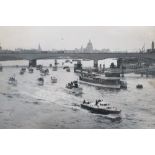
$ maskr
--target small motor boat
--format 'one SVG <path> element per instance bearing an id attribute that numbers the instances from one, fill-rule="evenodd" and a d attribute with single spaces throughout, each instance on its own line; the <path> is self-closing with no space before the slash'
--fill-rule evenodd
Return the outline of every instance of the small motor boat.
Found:
<path id="1" fill-rule="evenodd" d="M 18 73 L 21 75 L 22 75 L 26 72 L 26 68 L 21 68 L 20 72 Z"/>
<path id="2" fill-rule="evenodd" d="M 29 68 L 29 73 L 33 73 L 33 68 Z"/>
<path id="3" fill-rule="evenodd" d="M 110 104 L 104 103 L 103 100 L 96 100 L 96 102 L 94 103 L 89 102 L 84 100 L 82 104 L 81 105 L 82 108 L 85 109 L 86 109 L 92 112 L 92 113 L 101 114 L 107 115 L 110 114 L 120 114 L 121 112 L 121 110 L 119 110 L 115 107 L 110 106 Z"/>
<path id="4" fill-rule="evenodd" d="M 26 72 L 26 68 L 21 68 L 20 73 L 20 75 L 22 75 Z"/>
<path id="5" fill-rule="evenodd" d="M 36 70 L 40 70 L 44 67 L 41 65 L 37 65 L 36 68 Z"/>
<path id="6" fill-rule="evenodd" d="M 138 89 L 142 89 L 143 87 L 143 85 L 141 84 L 139 84 L 135 87 Z"/>
<path id="7" fill-rule="evenodd" d="M 49 69 L 42 69 L 40 70 L 41 76 L 43 76 L 49 75 Z"/>
<path id="8" fill-rule="evenodd" d="M 26 72 L 22 70 L 20 70 L 19 74 L 20 72 L 20 75 L 22 75 Z"/>
<path id="9" fill-rule="evenodd" d="M 58 67 L 57 66 L 53 66 L 52 69 L 53 71 L 57 71 Z"/>
<path id="10" fill-rule="evenodd" d="M 16 86 L 17 85 L 17 81 L 15 77 L 16 76 L 13 76 L 9 78 L 8 83 L 8 84 Z"/>
<path id="11" fill-rule="evenodd" d="M 78 95 L 82 94 L 82 90 L 84 90 L 79 86 L 78 81 L 73 81 L 69 83 L 66 85 L 66 89 L 70 92 L 68 93 L 74 93 L 72 94 Z"/>
<path id="12" fill-rule="evenodd" d="M 20 69 L 23 71 L 26 71 L 26 68 L 25 67 Z"/>
<path id="13" fill-rule="evenodd" d="M 70 72 L 70 68 L 66 68 L 66 71 L 69 72 Z"/>
<path id="14" fill-rule="evenodd" d="M 44 84 L 44 80 L 41 76 L 39 79 L 38 77 L 38 85 L 43 85 Z"/>
<path id="15" fill-rule="evenodd" d="M 49 69 L 47 67 L 44 71 L 46 74 L 47 75 L 49 75 Z"/>
<path id="16" fill-rule="evenodd" d="M 127 82 L 125 81 L 120 80 L 120 88 L 125 89 L 127 89 Z"/>
<path id="17" fill-rule="evenodd" d="M 57 83 L 57 78 L 55 77 L 51 77 L 51 82 L 53 83 Z"/>
<path id="18" fill-rule="evenodd" d="M 64 66 L 63 69 L 68 69 L 70 67 L 68 66 Z"/>

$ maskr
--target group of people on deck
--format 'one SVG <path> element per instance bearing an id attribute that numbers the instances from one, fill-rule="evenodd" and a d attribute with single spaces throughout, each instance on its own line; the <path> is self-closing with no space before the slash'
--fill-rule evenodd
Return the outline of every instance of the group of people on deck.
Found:
<path id="1" fill-rule="evenodd" d="M 10 76 L 9 81 L 15 81 L 15 77 L 11 77 Z"/>
<path id="2" fill-rule="evenodd" d="M 90 104 L 90 102 L 88 100 L 87 103 L 84 99 L 83 104 Z"/>
<path id="3" fill-rule="evenodd" d="M 101 99 L 97 100 L 96 99 L 95 105 L 98 106 L 98 104 L 102 101 L 104 100 L 99 100 Z M 87 103 L 84 99 L 83 104 L 90 104 L 89 100 Z"/>
<path id="4" fill-rule="evenodd" d="M 68 86 L 70 88 L 78 88 L 79 86 L 78 87 L 78 82 L 76 81 L 75 81 L 68 83 L 67 87 Z"/>

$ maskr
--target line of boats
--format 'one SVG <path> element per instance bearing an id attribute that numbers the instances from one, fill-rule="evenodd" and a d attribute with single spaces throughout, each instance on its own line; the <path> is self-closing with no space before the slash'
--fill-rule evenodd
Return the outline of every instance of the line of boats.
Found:
<path id="1" fill-rule="evenodd" d="M 49 69 L 47 68 L 43 68 L 42 65 L 39 65 L 35 68 L 38 70 L 40 70 L 40 77 L 36 80 L 38 81 L 38 85 L 44 85 L 44 80 L 43 76 L 49 75 Z M 9 77 L 8 82 L 8 84 L 15 86 L 17 85 L 17 80 L 15 74 L 13 76 Z M 26 68 L 27 67 L 22 67 L 19 72 L 20 75 L 23 75 L 26 71 L 26 69 L 28 69 L 29 74 L 30 73 L 33 73 L 34 71 L 34 69 L 32 67 Z M 56 77 L 52 76 L 51 77 L 51 83 L 57 83 L 57 81 L 58 81 Z"/>
<path id="2" fill-rule="evenodd" d="M 120 114 L 121 112 L 121 110 L 119 110 L 115 107 L 111 107 L 110 104 L 107 104 L 102 101 L 104 100 L 96 100 L 96 102 L 94 103 L 90 103 L 92 102 L 86 101 L 84 100 L 82 104 L 81 103 L 81 108 L 86 109 L 92 112 L 92 113 L 108 115 L 109 114 Z M 78 85 L 78 81 L 74 81 L 70 83 L 69 82 L 66 86 L 66 90 L 67 89 L 72 93 L 76 95 L 77 95 L 81 94 L 83 89 Z M 10 76 L 8 83 L 12 85 L 17 85 L 17 81 L 15 77 L 16 76 L 12 76 L 11 78 Z M 43 85 L 44 83 L 44 79 L 45 78 L 41 77 L 39 78 L 38 79 L 38 85 Z M 58 80 L 54 77 L 51 77 L 52 83 L 56 83 L 57 81 Z"/>
<path id="3" fill-rule="evenodd" d="M 83 94 L 83 89 L 79 84 L 79 83 L 83 84 L 87 84 L 93 86 L 101 88 L 116 89 L 127 89 L 127 82 L 123 80 L 119 77 L 110 76 L 106 77 L 105 75 L 100 75 L 95 73 L 91 73 L 84 71 L 82 71 L 79 76 L 79 80 L 75 80 L 70 82 L 66 84 L 65 89 L 69 93 L 76 95 L 80 95 Z M 91 102 L 87 101 L 84 100 L 82 104 L 81 102 L 81 108 L 86 109 L 93 113 L 108 115 L 109 114 L 120 114 L 121 112 L 121 110 L 117 109 L 118 108 L 112 106 L 108 103 L 104 103 L 104 101 L 102 100 L 96 100 L 95 102 Z M 49 75 L 49 69 L 39 66 L 35 69 L 40 70 L 40 75 L 42 76 L 37 79 L 38 83 L 40 86 L 44 85 L 44 78 L 43 76 Z M 17 85 L 17 81 L 14 74 L 14 76 L 10 77 L 8 83 L 12 85 Z M 58 79 L 57 78 L 52 76 L 51 78 L 51 82 L 53 83 L 57 83 Z M 27 68 L 23 68 L 19 71 L 21 75 L 25 73 L 26 69 Z M 29 73 L 33 73 L 33 68 L 28 68 Z M 137 88 L 143 88 L 143 86 L 139 84 L 138 86 L 137 84 Z M 68 68 L 67 66 L 66 68 L 62 68 L 67 70 Z M 55 68 L 54 71 L 56 71 Z"/>
<path id="4" fill-rule="evenodd" d="M 81 72 L 80 76 L 79 74 L 79 79 L 80 83 L 84 83 L 97 87 L 103 88 L 118 89 L 125 89 L 127 88 L 127 84 L 124 80 L 123 82 L 119 77 L 106 77 L 102 75 L 94 74 L 96 73 Z M 88 110 L 94 113 L 103 114 L 118 114 L 122 111 L 114 107 L 112 107 L 108 104 L 105 103 L 101 100 L 96 100 L 96 102 L 92 103 L 89 102 L 84 100 L 82 104 L 81 103 L 81 108 L 87 109 Z M 66 84 L 65 88 L 68 92 L 69 93 L 76 95 L 80 95 L 83 93 L 83 89 L 79 84 L 78 80 L 74 80 L 76 81 L 72 81 Z M 42 76 L 37 79 L 38 83 L 40 86 L 44 85 L 44 78 L 43 76 L 49 75 L 49 69 L 45 69 L 41 66 L 39 66 L 35 69 L 40 70 L 40 75 Z M 17 81 L 14 74 L 14 76 L 10 77 L 9 80 L 9 84 L 13 85 L 17 85 Z M 57 78 L 52 76 L 51 78 L 51 82 L 53 83 L 57 83 Z M 21 75 L 25 73 L 26 72 L 26 68 L 21 68 L 20 73 Z M 33 73 L 33 68 L 28 68 L 29 73 Z M 68 67 L 67 67 L 63 69 L 66 69 L 67 71 Z"/>
<path id="5" fill-rule="evenodd" d="M 43 84 L 44 86 L 44 78 L 42 77 L 40 77 L 36 80 L 38 80 L 38 85 L 42 86 Z M 57 83 L 57 81 L 58 81 L 56 77 L 52 76 L 51 77 L 51 83 Z"/>

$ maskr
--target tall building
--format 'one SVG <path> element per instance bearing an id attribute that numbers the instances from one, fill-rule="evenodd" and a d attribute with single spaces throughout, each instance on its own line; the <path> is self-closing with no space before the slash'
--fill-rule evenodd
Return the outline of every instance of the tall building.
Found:
<path id="1" fill-rule="evenodd" d="M 93 52 L 93 46 L 91 41 L 90 39 L 86 47 L 85 51 L 88 52 Z"/>
<path id="2" fill-rule="evenodd" d="M 154 42 L 155 41 L 152 41 L 151 48 L 146 50 L 148 51 L 146 52 L 151 53 L 155 53 Z"/>

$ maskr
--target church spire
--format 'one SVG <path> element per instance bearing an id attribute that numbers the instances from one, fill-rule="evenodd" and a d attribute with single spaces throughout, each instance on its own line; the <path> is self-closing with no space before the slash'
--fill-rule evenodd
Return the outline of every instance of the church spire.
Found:
<path id="1" fill-rule="evenodd" d="M 42 51 L 40 44 L 38 46 L 38 51 Z"/>

